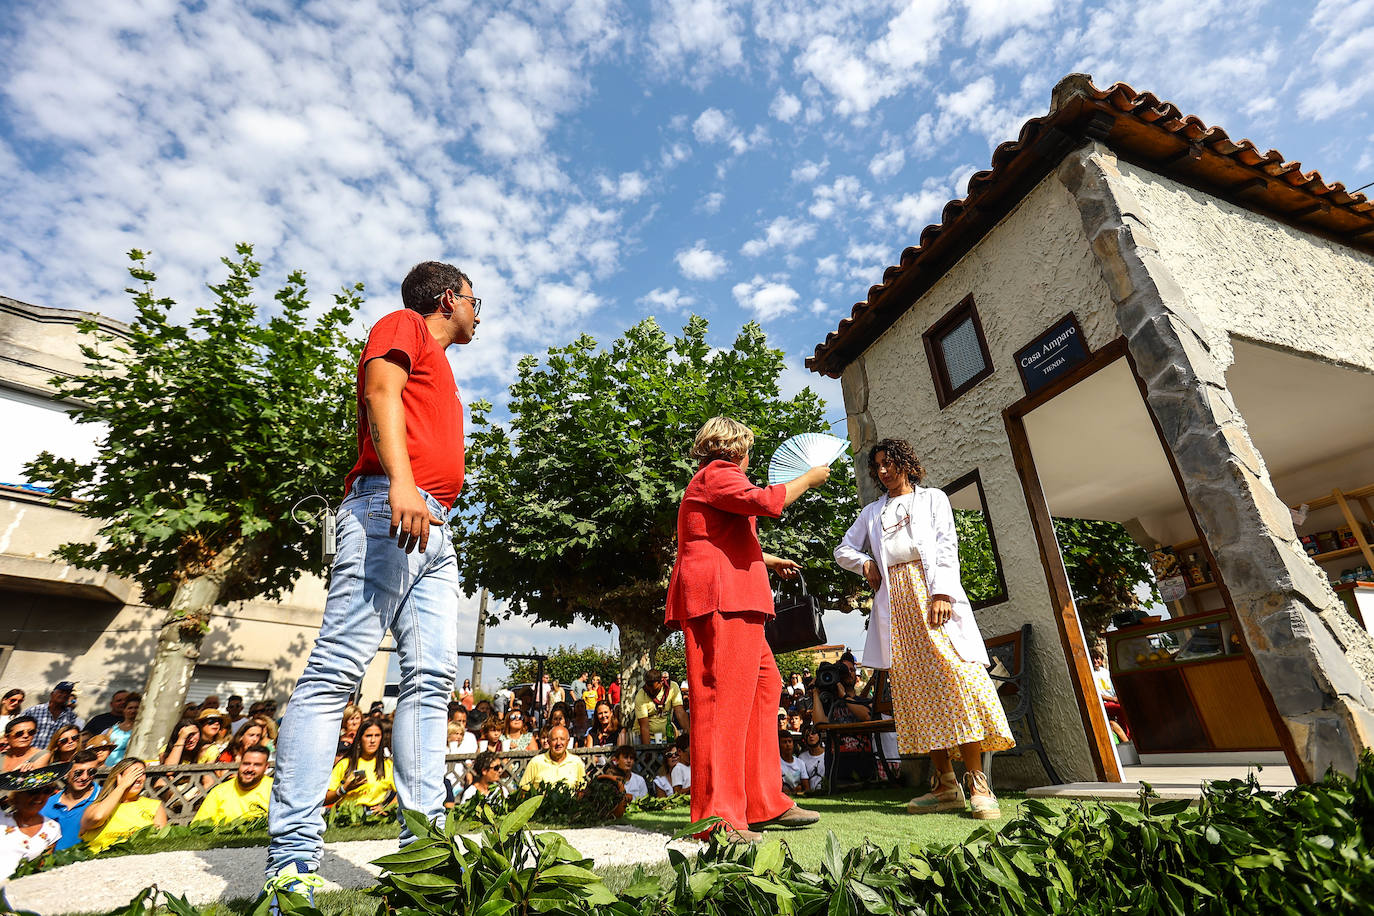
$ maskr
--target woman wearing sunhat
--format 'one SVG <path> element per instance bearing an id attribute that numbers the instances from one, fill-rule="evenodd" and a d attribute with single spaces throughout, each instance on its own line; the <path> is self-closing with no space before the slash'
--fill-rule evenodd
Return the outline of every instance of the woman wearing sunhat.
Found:
<path id="1" fill-rule="evenodd" d="M 32 771 L 17 771 L 0 774 L 0 792 L 7 797 L 9 812 L 0 812 L 0 882 L 8 879 L 23 861 L 40 858 L 55 846 L 61 838 L 61 828 L 57 821 L 43 815 L 42 811 L 52 794 L 61 788 L 61 780 L 71 764 L 61 764 Z"/>
<path id="2" fill-rule="evenodd" d="M 200 728 L 200 741 L 197 762 L 202 764 L 216 762 L 221 754 L 229 745 L 232 738 L 230 717 L 222 710 L 215 708 L 202 710 L 197 717 L 197 723 Z"/>

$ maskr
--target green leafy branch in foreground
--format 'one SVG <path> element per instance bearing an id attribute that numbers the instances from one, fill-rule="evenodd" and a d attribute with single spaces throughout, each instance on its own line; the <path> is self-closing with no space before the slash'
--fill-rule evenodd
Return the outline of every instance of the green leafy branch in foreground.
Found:
<path id="1" fill-rule="evenodd" d="M 658 916 L 778 913 L 787 916 L 843 916 L 903 914 L 1184 914 L 1374 913 L 1374 857 L 1370 851 L 1370 825 L 1374 823 L 1374 754 L 1366 752 L 1354 779 L 1330 772 L 1322 783 L 1273 796 L 1252 779 L 1211 783 L 1196 810 L 1183 801 L 1143 800 L 1135 816 L 1092 802 L 1060 813 L 1033 799 L 999 833 L 985 827 L 959 846 L 882 850 L 867 842 L 847 850 L 830 834 L 817 872 L 805 871 L 780 838 L 743 848 L 713 841 L 693 860 L 670 848 L 671 875 L 663 879 L 637 874 L 628 888 L 614 895 L 584 859 L 558 834 L 531 835 L 525 828 L 543 801 L 535 796 L 506 814 L 481 805 L 473 822 L 456 810 L 438 825 L 405 811 L 417 842 L 376 862 L 387 870 L 370 894 L 378 899 L 378 916 L 413 916 L 457 912 L 491 916 L 535 913 L 574 916 Z M 284 896 L 280 904 L 288 916 L 316 916 L 303 898 Z M 705 820 L 687 827 L 679 837 L 711 827 Z M 266 899 L 259 901 L 254 916 L 268 912 Z M 461 834 L 480 828 L 481 841 Z M 126 916 L 148 913 L 131 905 Z"/>

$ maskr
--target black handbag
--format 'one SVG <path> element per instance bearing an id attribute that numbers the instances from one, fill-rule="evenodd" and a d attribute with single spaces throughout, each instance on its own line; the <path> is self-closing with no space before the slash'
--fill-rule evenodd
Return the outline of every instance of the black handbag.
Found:
<path id="1" fill-rule="evenodd" d="M 801 584 L 801 596 L 793 598 L 775 598 L 775 616 L 768 620 L 765 626 L 766 638 L 773 653 L 780 654 L 808 649 L 827 644 L 822 612 L 818 599 L 809 593 L 804 579 L 799 572 L 798 579 Z"/>

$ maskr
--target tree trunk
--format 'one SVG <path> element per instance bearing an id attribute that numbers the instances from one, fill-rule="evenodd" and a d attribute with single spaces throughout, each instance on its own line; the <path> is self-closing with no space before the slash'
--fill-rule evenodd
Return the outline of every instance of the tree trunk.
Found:
<path id="1" fill-rule="evenodd" d="M 668 630 L 651 619 L 646 621 L 642 616 L 617 623 L 619 634 L 621 693 L 621 705 L 622 717 L 627 724 L 632 720 L 625 712 L 632 706 L 636 691 L 644 684 L 646 674 L 653 666 L 653 654 L 666 638 Z"/>
<path id="2" fill-rule="evenodd" d="M 209 572 L 182 582 L 177 589 L 159 634 L 158 642 L 145 685 L 142 704 L 126 755 L 157 763 L 178 720 L 203 641 L 208 631 L 211 611 L 219 601 L 236 561 L 241 559 L 240 546 L 236 544 L 222 552 Z"/>

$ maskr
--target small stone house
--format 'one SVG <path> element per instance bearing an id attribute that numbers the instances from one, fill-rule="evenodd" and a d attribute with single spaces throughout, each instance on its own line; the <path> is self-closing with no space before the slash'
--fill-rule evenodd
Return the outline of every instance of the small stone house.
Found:
<path id="1" fill-rule="evenodd" d="M 1119 521 L 1156 560 L 1166 612 L 1107 634 L 1110 671 L 1142 759 L 1154 763 L 1287 761 L 1300 781 L 1319 777 L 1329 765 L 1352 771 L 1359 746 L 1374 745 L 1374 648 L 1358 614 L 1374 586 L 1360 584 L 1374 564 L 1374 202 L 1122 83 L 1098 90 L 1087 76 L 1071 75 L 1054 87 L 1049 113 L 1028 121 L 969 182 L 967 198 L 952 201 L 806 361 L 812 371 L 840 379 L 865 502 L 878 496 L 862 470 L 872 443 L 890 435 L 914 442 L 934 484 L 945 488 L 957 510 L 977 513 L 986 526 L 998 584 L 975 597 L 975 615 L 986 638 L 1032 624 L 1033 693 L 1046 746 L 1065 778 L 1119 781 L 1122 759 L 1109 731 L 1055 532 L 1055 517 Z M 1034 785 L 1045 780 L 1033 756 L 997 765 L 1002 778 Z"/>

